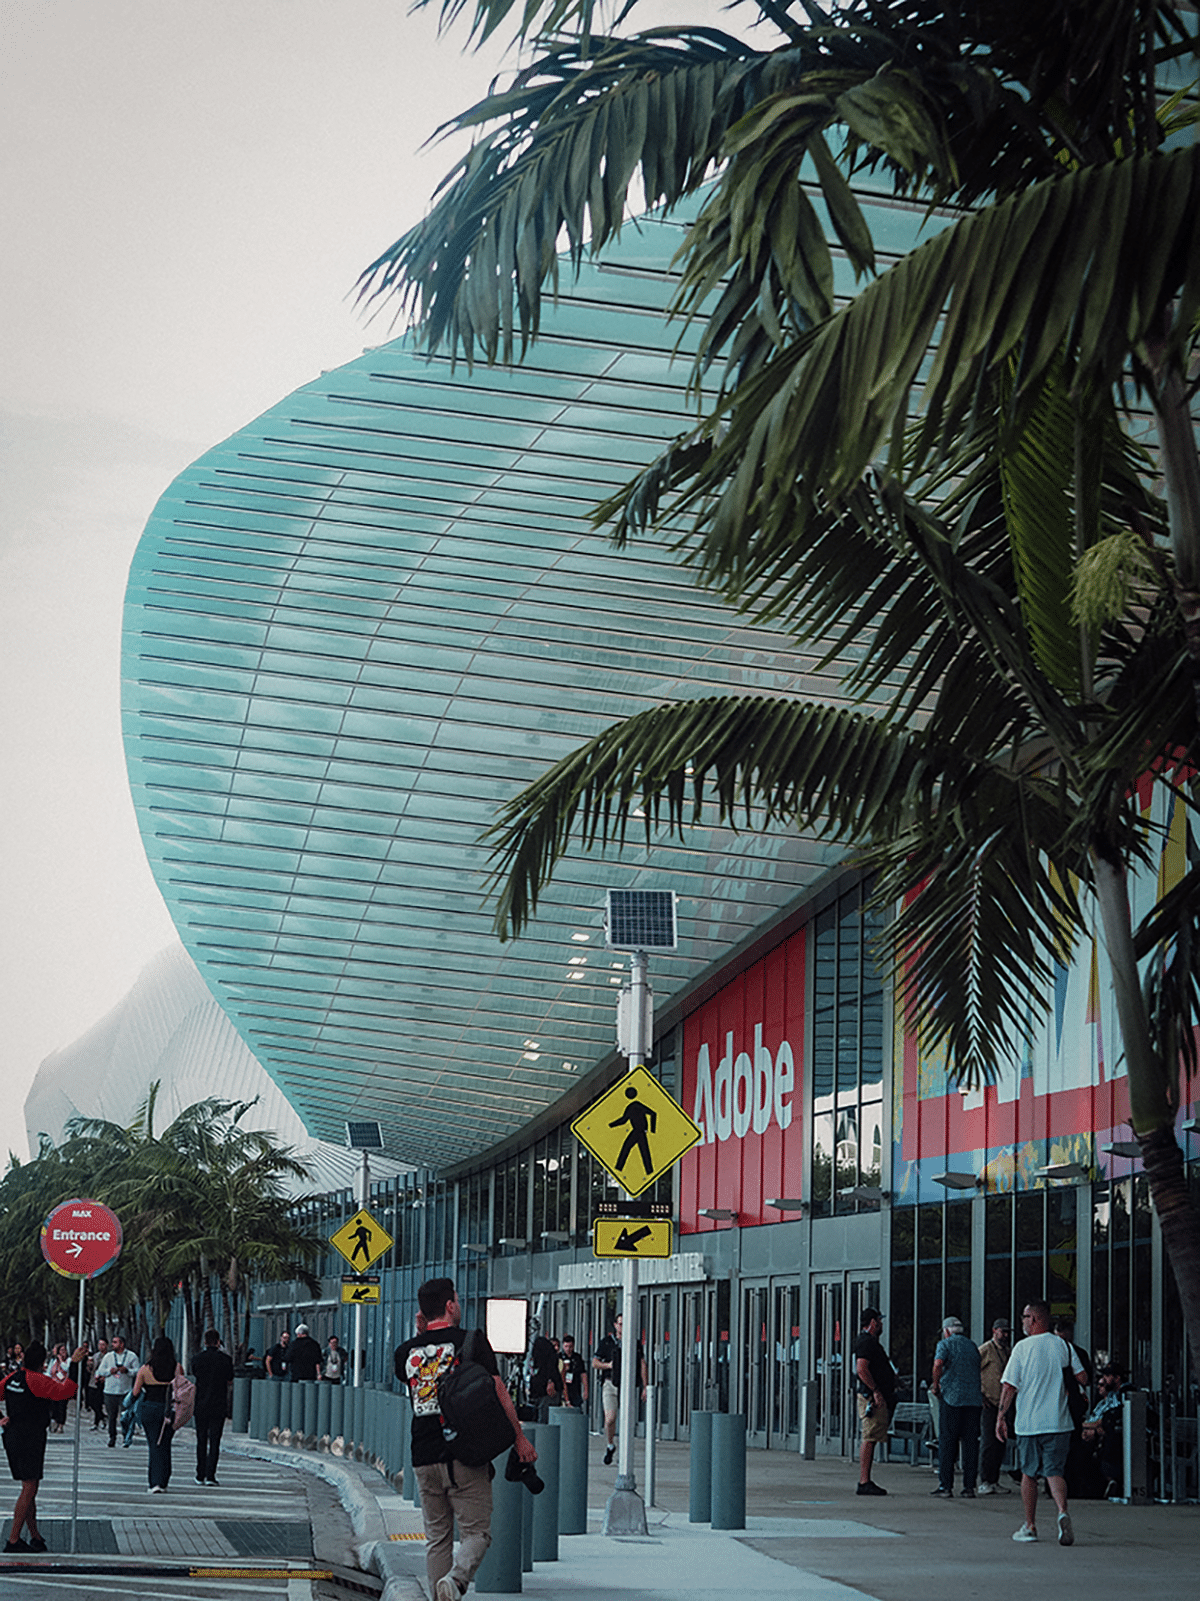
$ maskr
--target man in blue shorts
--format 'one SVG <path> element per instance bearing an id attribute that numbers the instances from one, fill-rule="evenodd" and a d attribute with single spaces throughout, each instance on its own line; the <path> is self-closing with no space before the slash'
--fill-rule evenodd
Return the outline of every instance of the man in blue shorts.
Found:
<path id="1" fill-rule="evenodd" d="M 1067 1547 L 1075 1542 L 1067 1506 L 1066 1461 L 1072 1433 L 1072 1421 L 1068 1405 L 1065 1371 L 1078 1360 L 1066 1342 L 1053 1333 L 1050 1309 L 1043 1300 L 1028 1303 L 1021 1319 L 1026 1337 L 1016 1344 L 1004 1371 L 996 1429 L 1000 1442 L 1008 1439 L 1007 1415 L 1016 1399 L 1016 1426 L 1022 1476 L 1021 1490 L 1025 1521 L 1012 1537 L 1019 1544 L 1037 1541 L 1036 1519 L 1039 1477 L 1044 1476 L 1058 1510 L 1058 1543 Z M 1082 1369 L 1075 1374 L 1082 1385 L 1086 1380 Z"/>

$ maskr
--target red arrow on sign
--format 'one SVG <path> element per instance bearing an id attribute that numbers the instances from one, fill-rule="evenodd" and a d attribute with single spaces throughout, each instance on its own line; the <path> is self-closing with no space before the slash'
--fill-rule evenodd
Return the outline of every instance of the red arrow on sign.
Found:
<path id="1" fill-rule="evenodd" d="M 74 1199 L 61 1204 L 48 1215 L 42 1226 L 40 1242 L 44 1258 L 55 1271 L 70 1279 L 91 1279 L 104 1272 L 120 1255 L 123 1238 L 121 1225 L 115 1214 L 104 1204 L 89 1199 Z"/>

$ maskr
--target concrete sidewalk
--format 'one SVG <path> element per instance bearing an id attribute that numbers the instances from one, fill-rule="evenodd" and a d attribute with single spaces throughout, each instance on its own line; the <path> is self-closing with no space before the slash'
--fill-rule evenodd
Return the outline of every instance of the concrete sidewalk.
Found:
<path id="1" fill-rule="evenodd" d="M 747 1456 L 747 1529 L 719 1532 L 688 1522 L 688 1446 L 663 1442 L 658 1451 L 655 1505 L 647 1510 L 647 1538 L 607 1537 L 600 1533 L 604 1504 L 616 1470 L 602 1466 L 603 1441 L 590 1441 L 589 1533 L 559 1538 L 559 1561 L 538 1564 L 524 1576 L 523 1594 L 594 1601 L 636 1593 L 660 1601 L 721 1601 L 748 1596 L 787 1596 L 809 1600 L 929 1601 L 930 1594 L 988 1598 L 1028 1578 L 1036 1587 L 1049 1586 L 1057 1601 L 1101 1601 L 1136 1591 L 1177 1589 L 1200 1564 L 1200 1508 L 1193 1506 L 1126 1507 L 1103 1502 L 1078 1502 L 1071 1508 L 1077 1544 L 1058 1547 L 1053 1503 L 1045 1499 L 1037 1545 L 1016 1545 L 1010 1537 L 1022 1520 L 1019 1494 L 947 1502 L 929 1497 L 937 1478 L 930 1468 L 883 1464 L 874 1475 L 889 1493 L 879 1499 L 856 1497 L 857 1465 L 839 1458 L 805 1462 L 790 1454 L 752 1451 Z M 236 1448 L 318 1472 L 336 1486 L 354 1525 L 359 1563 L 385 1578 L 384 1601 L 423 1601 L 425 1594 L 421 1516 L 371 1467 L 258 1445 L 242 1437 Z M 636 1462 L 640 1485 L 643 1462 L 640 1441 Z"/>

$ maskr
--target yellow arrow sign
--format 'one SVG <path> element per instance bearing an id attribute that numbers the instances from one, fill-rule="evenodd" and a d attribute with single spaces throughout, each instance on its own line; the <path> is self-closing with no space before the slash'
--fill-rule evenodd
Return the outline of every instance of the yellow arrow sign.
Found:
<path id="1" fill-rule="evenodd" d="M 672 1254 L 673 1225 L 671 1219 L 631 1219 L 602 1217 L 593 1221 L 593 1254 L 599 1258 L 623 1257 L 666 1258 Z"/>
<path id="2" fill-rule="evenodd" d="M 637 1067 L 618 1081 L 570 1125 L 577 1138 L 632 1197 L 646 1190 L 703 1136 L 699 1128 L 677 1102 L 644 1067 Z"/>
<path id="3" fill-rule="evenodd" d="M 366 1270 L 394 1244 L 393 1238 L 366 1209 L 361 1209 L 330 1237 L 330 1242 L 349 1263 L 351 1267 Z"/>
<path id="4" fill-rule="evenodd" d="M 372 1283 L 356 1283 L 343 1280 L 341 1287 L 341 1304 L 367 1305 L 381 1303 L 381 1286 L 378 1282 Z"/>

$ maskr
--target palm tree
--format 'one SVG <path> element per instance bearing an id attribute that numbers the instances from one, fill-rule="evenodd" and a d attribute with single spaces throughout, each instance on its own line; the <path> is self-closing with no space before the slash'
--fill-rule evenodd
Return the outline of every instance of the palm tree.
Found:
<path id="1" fill-rule="evenodd" d="M 1200 1356 L 1200 1230 L 1174 1134 L 1181 1068 L 1194 1069 L 1200 1006 L 1200 946 L 1193 935 L 1200 869 L 1189 825 L 1188 873 L 1134 928 L 1128 877 L 1153 851 L 1134 788 L 1146 775 L 1194 808 L 1200 663 L 1200 479 L 1189 383 L 1200 309 L 1200 158 L 1193 103 L 1161 87 L 1196 70 L 1196 13 L 1170 0 L 982 0 L 951 8 L 932 0 L 850 0 L 836 8 L 758 0 L 759 21 L 777 31 L 767 50 L 707 28 L 598 36 L 587 0 L 527 7 L 519 31 L 557 30 L 511 81 L 453 124 L 482 131 L 426 218 L 365 271 L 363 297 L 401 296 L 427 338 L 471 358 L 509 359 L 535 337 L 560 238 L 576 263 L 619 230 L 632 183 L 669 208 L 710 184 L 680 251 L 679 314 L 703 321 L 694 373 L 698 423 L 599 513 L 620 539 L 665 533 L 701 583 L 842 661 L 858 710 L 738 697 L 657 709 L 613 728 L 549 771 L 506 809 L 498 828 L 501 930 L 520 930 L 574 828 L 592 845 L 621 840 L 630 806 L 675 829 L 711 805 L 722 819 L 825 830 L 875 873 L 878 902 L 900 907 L 887 943 L 912 1022 L 965 1082 L 988 1078 L 1044 1016 L 1051 958 L 1086 935 L 1096 908 L 1111 964 L 1135 1129 L 1197 1360 Z M 936 233 L 883 271 L 850 180 L 863 172 L 939 209 Z M 840 305 L 818 202 L 863 288 Z M 476 0 L 476 31 L 498 27 L 512 0 Z M 1138 436 L 1137 404 L 1153 417 L 1155 456 Z"/>

